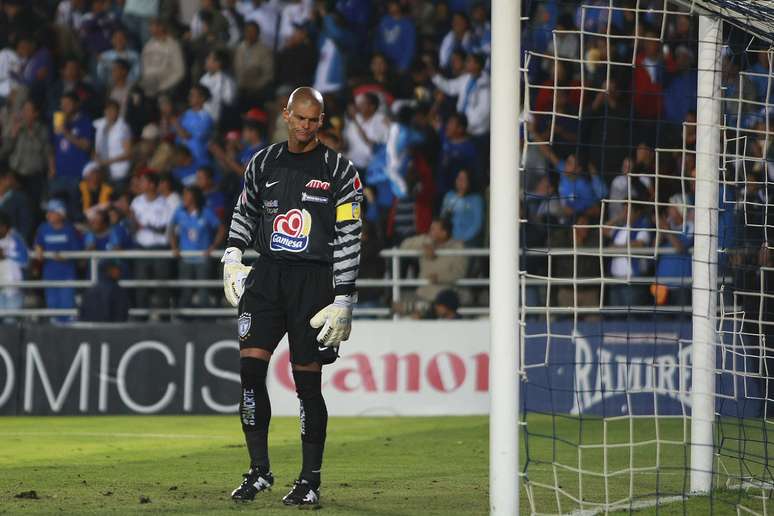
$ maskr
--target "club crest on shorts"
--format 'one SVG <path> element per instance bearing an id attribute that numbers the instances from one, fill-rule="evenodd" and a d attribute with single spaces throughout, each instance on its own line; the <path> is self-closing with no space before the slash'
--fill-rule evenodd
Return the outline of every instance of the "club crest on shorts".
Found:
<path id="1" fill-rule="evenodd" d="M 270 250 L 275 251 L 303 252 L 308 245 L 312 222 L 311 214 L 306 210 L 292 209 L 287 212 L 276 216 L 273 222 L 273 232 L 270 238 Z"/>
<path id="2" fill-rule="evenodd" d="M 249 331 L 251 327 L 251 313 L 242 313 L 238 319 L 238 333 L 240 338 L 245 338 Z"/>

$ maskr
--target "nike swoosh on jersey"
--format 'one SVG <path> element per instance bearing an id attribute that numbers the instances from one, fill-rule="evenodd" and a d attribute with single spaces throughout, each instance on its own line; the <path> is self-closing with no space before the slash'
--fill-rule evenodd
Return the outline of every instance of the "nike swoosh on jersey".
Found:
<path id="1" fill-rule="evenodd" d="M 279 181 L 276 181 L 272 182 L 266 182 L 266 188 L 269 188 L 273 186 L 278 183 L 279 183 Z"/>

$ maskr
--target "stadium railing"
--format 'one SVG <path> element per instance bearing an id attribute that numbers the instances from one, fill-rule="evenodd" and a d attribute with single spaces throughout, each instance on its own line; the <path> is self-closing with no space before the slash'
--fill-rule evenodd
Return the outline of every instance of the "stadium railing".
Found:
<path id="1" fill-rule="evenodd" d="M 121 251 L 98 251 L 46 252 L 43 257 L 49 259 L 71 259 L 88 261 L 88 279 L 72 280 L 25 280 L 17 282 L 0 282 L 0 288 L 12 287 L 27 290 L 62 287 L 86 289 L 97 284 L 100 262 L 104 260 L 175 259 L 190 257 L 201 257 L 203 253 L 196 251 L 184 251 L 176 255 L 166 250 L 147 251 L 141 250 Z M 359 278 L 358 289 L 382 288 L 391 292 L 390 300 L 392 304 L 401 301 L 405 289 L 429 285 L 430 280 L 419 278 L 400 278 L 403 260 L 421 257 L 422 251 L 392 248 L 381 250 L 380 255 L 389 262 L 387 278 Z M 202 317 L 227 317 L 236 315 L 236 309 L 224 306 L 205 308 L 180 307 L 160 308 L 130 308 L 130 317 L 144 317 L 154 314 L 161 316 Z M 222 287 L 221 279 L 196 280 L 171 279 L 123 279 L 118 283 L 126 289 L 148 288 L 207 288 L 218 289 Z M 653 310 L 654 306 L 631 307 L 600 306 L 585 307 L 541 305 L 522 307 L 528 313 L 557 315 L 577 313 L 619 313 L 624 311 Z M 0 309 L 0 317 L 31 317 L 77 316 L 78 309 L 25 308 L 16 309 Z M 528 250 L 527 256 L 552 256 L 593 254 L 599 256 L 600 248 L 548 248 Z M 666 279 L 647 276 L 621 280 L 609 278 L 587 278 L 582 281 L 584 286 L 619 284 L 635 284 L 650 285 L 658 280 L 662 282 Z M 575 284 L 579 281 L 573 278 L 548 280 L 527 274 L 523 285 L 544 288 Z M 436 250 L 437 256 L 459 256 L 489 258 L 489 248 L 469 248 L 453 250 Z M 354 315 L 368 317 L 398 317 L 389 306 L 379 307 L 356 307 Z M 456 288 L 488 288 L 490 279 L 465 277 L 453 283 Z M 674 253 L 673 249 L 633 248 L 626 251 L 630 254 L 653 257 L 656 252 L 660 255 Z M 464 316 L 486 316 L 489 312 L 488 306 L 462 306 L 458 312 Z M 691 306 L 656 306 L 657 311 L 676 312 L 690 311 Z M 606 247 L 601 249 L 602 256 L 621 256 L 621 248 Z M 223 250 L 215 250 L 209 256 L 213 259 L 220 259 Z M 244 258 L 250 259 L 259 256 L 253 251 L 247 251 Z"/>

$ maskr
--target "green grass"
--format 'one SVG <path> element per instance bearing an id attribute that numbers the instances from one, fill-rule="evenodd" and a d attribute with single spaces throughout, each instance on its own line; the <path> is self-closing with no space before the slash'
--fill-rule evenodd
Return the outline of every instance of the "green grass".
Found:
<path id="1" fill-rule="evenodd" d="M 239 482 L 247 461 L 238 418 L 215 416 L 106 416 L 98 417 L 0 417 L 0 514 L 124 514 L 147 513 L 203 514 L 289 514 L 280 500 L 300 470 L 298 418 L 273 418 L 270 438 L 272 467 L 276 480 L 274 489 L 250 504 L 233 504 L 227 495 Z M 487 513 L 488 465 L 487 425 L 485 417 L 442 418 L 330 418 L 321 498 L 325 515 L 416 515 L 483 514 Z M 40 500 L 16 499 L 16 494 L 35 489 Z M 139 504 L 140 496 L 149 498 L 151 503 Z"/>
<path id="2" fill-rule="evenodd" d="M 299 469 L 300 453 L 297 418 L 274 418 L 270 438 L 275 488 L 250 504 L 233 504 L 228 498 L 247 462 L 237 418 L 218 416 L 0 417 L 0 514 L 126 514 L 147 513 L 202 514 L 288 514 L 280 501 Z M 325 515 L 476 515 L 488 513 L 488 430 L 486 417 L 439 417 L 433 418 L 330 418 L 322 498 Z M 522 488 L 522 514 L 530 513 L 530 497 L 539 513 L 571 512 L 582 507 L 572 498 L 584 500 L 584 509 L 595 509 L 593 504 L 623 500 L 640 501 L 685 493 L 689 452 L 685 445 L 690 431 L 681 418 L 601 419 L 558 417 L 528 415 L 528 454 L 522 445 L 521 458 L 528 459 L 528 484 Z M 742 429 L 735 419 L 721 425 L 726 474 L 719 482 L 745 472 L 759 477 L 764 472 L 751 461 L 742 462 L 731 458 L 743 453 L 750 458 L 764 453 L 759 421 L 751 421 Z M 719 490 L 711 498 L 694 498 L 662 505 L 657 514 L 735 514 L 737 502 L 762 514 L 762 501 L 733 490 Z M 40 499 L 18 499 L 17 494 L 35 489 Z M 644 508 L 637 514 L 656 514 L 656 508 Z M 582 467 L 583 475 L 566 467 Z M 151 502 L 140 504 L 140 497 L 147 497 Z M 744 434 L 744 441 L 733 439 Z"/>

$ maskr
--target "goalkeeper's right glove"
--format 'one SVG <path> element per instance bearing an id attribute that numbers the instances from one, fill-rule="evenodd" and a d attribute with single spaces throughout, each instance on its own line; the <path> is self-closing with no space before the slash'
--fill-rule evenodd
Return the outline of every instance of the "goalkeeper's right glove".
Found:
<path id="1" fill-rule="evenodd" d="M 233 307 L 237 307 L 244 290 L 245 281 L 252 268 L 242 264 L 242 251 L 236 247 L 230 247 L 226 249 L 221 261 L 224 265 L 224 290 L 225 296 L 228 301 Z"/>

